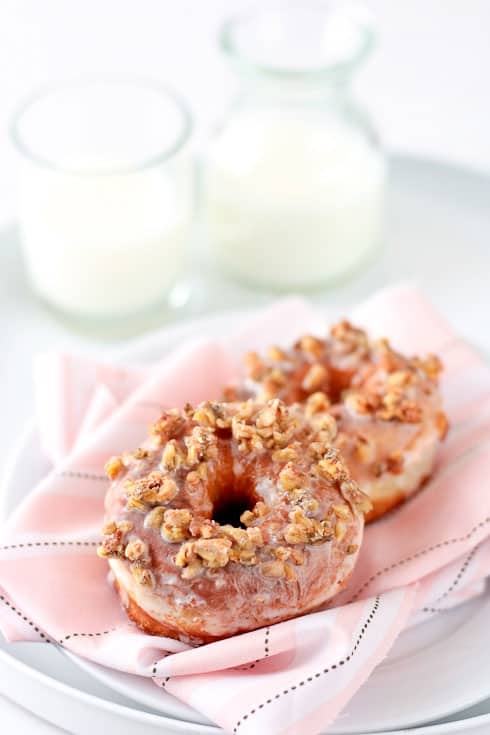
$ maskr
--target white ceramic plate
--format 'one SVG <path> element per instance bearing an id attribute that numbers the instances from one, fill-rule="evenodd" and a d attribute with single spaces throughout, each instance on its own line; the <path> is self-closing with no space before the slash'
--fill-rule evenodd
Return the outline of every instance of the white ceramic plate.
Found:
<path id="1" fill-rule="evenodd" d="M 402 278 L 416 278 L 462 333 L 490 353 L 490 335 L 486 325 L 489 304 L 488 279 L 490 228 L 490 179 L 473 172 L 429 161 L 398 158 L 392 162 L 392 177 L 388 205 L 387 250 L 372 266 L 348 283 L 323 295 L 317 294 L 315 300 L 328 299 L 330 303 L 354 303 L 378 287 Z M 34 644 L 3 644 L 0 640 L 0 692 L 54 723 L 74 733 L 100 735 L 113 731 L 131 735 L 153 735 L 165 733 L 211 733 L 217 730 L 164 717 L 148 711 L 143 705 L 129 703 L 126 694 L 119 694 L 85 672 L 53 648 Z M 256 295 L 220 281 L 208 281 L 208 274 L 203 272 L 203 283 L 197 290 L 198 304 L 194 312 L 228 309 L 258 303 Z M 490 705 L 488 701 L 449 717 L 451 721 L 410 730 L 409 735 L 444 735 L 470 732 L 481 735 L 490 731 Z M 41 317 L 16 280 L 10 315 L 28 341 L 40 345 L 42 341 L 54 344 L 54 325 L 41 323 Z M 35 453 L 28 466 L 20 467 L 14 456 L 15 475 L 9 472 L 7 485 L 15 490 L 8 499 L 0 492 L 0 503 L 11 508 L 28 491 L 33 479 L 45 470 L 45 462 Z M 144 359 L 154 359 L 160 352 L 160 334 L 140 341 L 138 349 Z M 27 416 L 30 392 L 26 390 L 25 399 L 16 396 L 17 412 L 4 438 L 9 440 L 13 423 L 18 427 L 22 416 Z M 423 655 L 421 659 L 422 675 L 428 687 L 442 686 L 446 662 L 443 658 L 435 682 L 426 679 Z M 15 244 L 10 231 L 0 234 L 2 252 L 9 253 Z M 387 694 L 379 691 L 377 703 L 381 711 L 389 704 Z M 181 325 L 177 330 L 186 338 L 195 325 Z M 412 701 L 413 720 L 420 720 L 419 702 Z M 465 705 L 459 699 L 449 704 L 452 711 Z M 443 640 L 432 644 L 433 650 L 446 648 Z M 28 375 L 26 367 L 23 373 L 27 388 Z M 470 647 L 467 660 L 476 653 Z M 466 675 L 465 669 L 460 675 L 460 684 Z M 362 689 L 357 697 L 365 696 Z"/>
<path id="2" fill-rule="evenodd" d="M 340 715 L 332 730 L 338 733 L 384 730 L 406 727 L 434 720 L 470 706 L 490 695 L 490 658 L 487 654 L 490 644 L 490 629 L 488 622 L 490 611 L 490 594 L 407 631 L 399 639 L 387 657 Z M 153 684 L 150 680 L 112 670 L 68 654 L 72 660 L 105 685 L 134 701 L 174 719 L 204 725 L 211 724 L 203 716 Z M 11 508 L 19 502 L 23 490 L 28 491 L 46 472 L 46 463 L 42 456 L 35 427 L 26 435 L 11 471 L 11 481 L 5 489 L 5 500 Z M 184 338 L 194 335 L 228 334 L 237 326 L 238 316 L 230 315 L 205 319 L 160 333 L 152 339 L 152 355 L 162 357 Z M 140 343 L 125 353 L 126 360 L 143 360 L 148 358 L 148 342 Z"/>

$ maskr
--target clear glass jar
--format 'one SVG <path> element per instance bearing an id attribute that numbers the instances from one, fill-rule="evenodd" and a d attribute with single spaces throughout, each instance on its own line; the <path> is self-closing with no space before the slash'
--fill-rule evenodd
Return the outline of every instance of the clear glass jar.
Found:
<path id="1" fill-rule="evenodd" d="M 223 270 L 244 283 L 278 290 L 295 290 L 324 286 L 347 275 L 367 259 L 380 240 L 385 182 L 385 159 L 370 120 L 350 97 L 348 84 L 373 45 L 373 32 L 363 12 L 326 3 L 303 2 L 278 8 L 264 6 L 226 22 L 220 36 L 221 47 L 241 80 L 240 88 L 225 117 L 212 136 L 204 156 L 203 178 L 204 220 L 209 249 Z"/>
<path id="2" fill-rule="evenodd" d="M 187 151 L 192 125 L 188 109 L 177 94 L 166 88 L 152 83 L 88 81 L 70 85 L 53 86 L 28 100 L 14 117 L 11 130 L 12 140 L 19 154 L 18 197 L 21 242 L 27 268 L 33 286 L 43 299 L 62 313 L 85 323 L 120 322 L 165 304 L 172 306 L 172 295 L 182 273 L 190 227 L 194 213 L 194 190 L 192 165 Z"/>

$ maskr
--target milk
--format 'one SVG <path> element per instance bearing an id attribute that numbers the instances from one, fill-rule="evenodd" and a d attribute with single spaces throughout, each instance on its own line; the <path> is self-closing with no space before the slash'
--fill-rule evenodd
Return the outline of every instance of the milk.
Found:
<path id="1" fill-rule="evenodd" d="M 99 175 L 66 173 L 23 162 L 19 174 L 19 209 L 22 240 L 26 264 L 33 284 L 42 297 L 60 309 L 77 316 L 113 318 L 131 314 L 155 305 L 163 300 L 181 272 L 191 216 L 188 186 L 176 186 L 175 173 L 154 168 L 137 172 Z M 181 173 L 183 180 L 187 174 L 183 169 Z"/>
<path id="2" fill-rule="evenodd" d="M 266 287 L 289 289 L 317 286 L 334 281 L 360 264 L 379 241 L 383 207 L 385 168 L 383 157 L 357 129 L 343 124 L 339 119 L 278 110 L 272 111 L 242 112 L 212 141 L 206 158 L 205 179 L 205 220 L 210 251 L 224 270 L 241 280 Z"/>
<path id="3" fill-rule="evenodd" d="M 34 287 L 47 302 L 75 317 L 111 319 L 133 315 L 170 299 L 170 290 L 181 273 L 194 202 L 189 145 L 192 122 L 185 105 L 175 93 L 159 84 L 95 80 L 53 86 L 30 98 L 15 116 L 12 127 L 12 140 L 19 154 L 19 213 L 21 240 L 27 268 Z"/>

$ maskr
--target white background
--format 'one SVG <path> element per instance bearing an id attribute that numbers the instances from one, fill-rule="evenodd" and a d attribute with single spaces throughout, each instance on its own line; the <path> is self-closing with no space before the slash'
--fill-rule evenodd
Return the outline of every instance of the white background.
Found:
<path id="1" fill-rule="evenodd" d="M 216 51 L 214 39 L 221 17 L 244 4 L 233 0 L 21 0 L 0 0 L 0 228 L 15 216 L 14 159 L 8 143 L 7 121 L 17 102 L 34 87 L 42 83 L 94 74 L 143 76 L 170 81 L 188 97 L 202 128 L 216 118 L 234 83 Z M 358 95 L 369 106 L 389 147 L 490 171 L 490 0 L 368 0 L 367 4 L 376 14 L 380 37 L 378 49 L 355 83 Z M 0 698 L 0 716 L 4 731 L 40 735 L 59 732 Z"/>
<path id="2" fill-rule="evenodd" d="M 0 0 L 0 223 L 12 215 L 14 208 L 12 185 L 12 158 L 7 141 L 6 124 L 13 108 L 32 88 L 45 82 L 93 74 L 139 75 L 169 80 L 189 98 L 201 124 L 209 122 L 219 111 L 233 84 L 232 76 L 225 68 L 215 46 L 215 35 L 224 14 L 232 12 L 245 3 L 240 0 L 35 0 Z M 469 165 L 476 168 L 490 168 L 490 2 L 486 0 L 366 0 L 376 17 L 379 30 L 379 47 L 359 76 L 356 86 L 360 97 L 369 105 L 389 146 Z"/>

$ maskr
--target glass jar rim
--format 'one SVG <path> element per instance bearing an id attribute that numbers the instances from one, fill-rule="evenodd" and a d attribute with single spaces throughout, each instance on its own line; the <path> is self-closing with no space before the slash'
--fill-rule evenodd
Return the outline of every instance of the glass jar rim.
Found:
<path id="1" fill-rule="evenodd" d="M 321 63 L 304 68 L 263 62 L 256 60 L 238 47 L 234 38 L 236 30 L 245 22 L 258 18 L 265 12 L 271 10 L 286 15 L 297 8 L 298 10 L 312 9 L 316 12 L 328 14 L 331 3 L 326 0 L 312 4 L 308 8 L 308 3 L 302 2 L 277 9 L 257 5 L 230 17 L 222 24 L 218 37 L 219 47 L 240 72 L 268 78 L 277 82 L 298 81 L 308 82 L 341 80 L 353 72 L 368 55 L 374 47 L 376 36 L 372 23 L 368 23 L 368 10 L 357 4 L 339 6 L 338 10 L 344 14 L 358 34 L 358 40 L 355 50 L 341 60 Z M 365 18 L 355 17 L 355 10 L 361 11 Z"/>
<path id="2" fill-rule="evenodd" d="M 147 79 L 122 78 L 85 78 L 72 81 L 63 81 L 39 86 L 18 104 L 10 118 L 9 131 L 10 140 L 19 153 L 37 165 L 55 172 L 80 176 L 107 176 L 133 174 L 159 165 L 170 159 L 183 148 L 190 138 L 193 130 L 193 121 L 191 112 L 184 98 L 174 89 L 165 83 Z M 45 101 L 59 93 L 76 91 L 98 86 L 113 88 L 127 86 L 143 91 L 154 92 L 173 104 L 180 119 L 180 129 L 172 142 L 157 153 L 143 158 L 139 162 L 119 167 L 84 168 L 62 164 L 55 160 L 38 153 L 25 141 L 19 129 L 22 119 L 37 103 Z"/>

